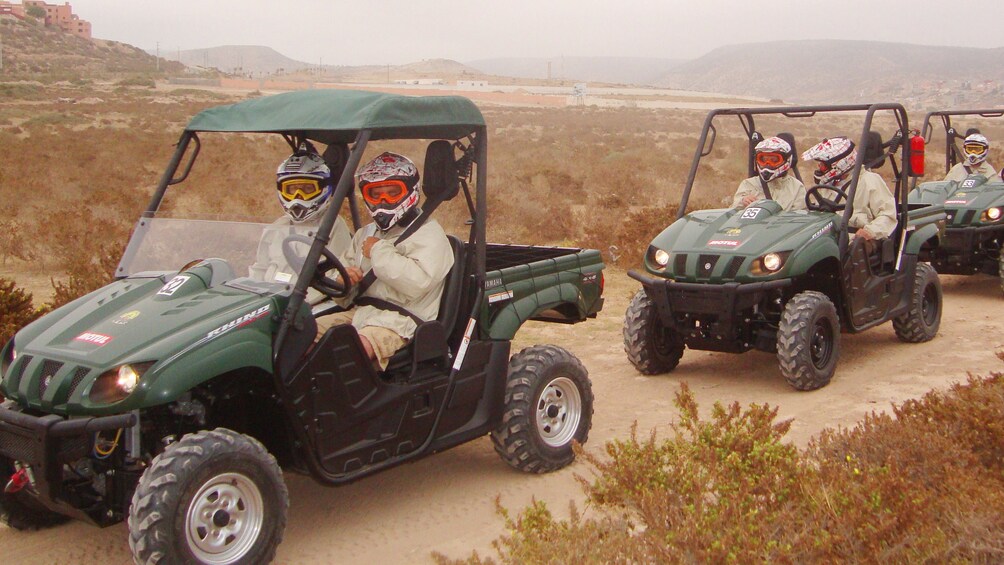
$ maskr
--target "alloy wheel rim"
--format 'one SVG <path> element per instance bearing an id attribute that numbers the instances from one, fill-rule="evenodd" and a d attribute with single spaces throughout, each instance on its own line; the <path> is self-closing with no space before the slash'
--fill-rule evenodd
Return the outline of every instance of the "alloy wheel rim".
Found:
<path id="1" fill-rule="evenodd" d="M 562 447 L 571 441 L 577 433 L 582 414 L 582 399 L 578 388 L 572 380 L 566 377 L 558 377 L 549 382 L 543 389 L 536 403 L 536 422 L 539 435 L 545 444 L 551 447 Z"/>
<path id="2" fill-rule="evenodd" d="M 234 563 L 246 556 L 259 537 L 262 527 L 264 515 L 264 500 L 256 484 L 243 474 L 235 473 L 223 473 L 206 481 L 192 500 L 186 515 L 185 533 L 189 547 L 196 558 L 205 563 L 223 565 Z"/>

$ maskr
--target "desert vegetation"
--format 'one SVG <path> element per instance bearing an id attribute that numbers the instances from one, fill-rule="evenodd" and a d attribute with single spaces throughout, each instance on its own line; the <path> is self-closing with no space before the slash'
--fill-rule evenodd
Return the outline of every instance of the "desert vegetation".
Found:
<path id="1" fill-rule="evenodd" d="M 997 373 L 894 406 L 893 413 L 873 413 L 851 428 L 823 431 L 802 451 L 784 440 L 791 421 L 777 421 L 777 409 L 766 405 L 715 404 L 708 417 L 702 417 L 692 393 L 684 383 L 675 400 L 681 419 L 672 425 L 672 437 L 662 439 L 633 432 L 628 439 L 608 442 L 602 455 L 583 451 L 592 475 L 577 477 L 588 498 L 585 512 L 571 506 L 568 519 L 559 519 L 539 500 L 516 514 L 498 506 L 508 533 L 493 543 L 501 563 L 654 563 L 838 562 L 843 563 L 1000 562 L 1004 555 L 1004 528 L 998 519 L 1003 509 L 1004 431 L 999 416 L 1004 409 L 1004 375 Z M 492 563 L 496 560 L 474 554 L 464 563 Z M 457 562 L 438 555 L 439 563 Z"/>
<path id="2" fill-rule="evenodd" d="M 6 154 L 0 165 L 0 276 L 12 281 L 32 302 L 31 311 L 53 306 L 107 282 L 131 229 L 153 191 L 181 130 L 193 114 L 207 107 L 238 101 L 246 95 L 190 89 L 151 89 L 148 78 L 127 77 L 100 83 L 65 81 L 48 84 L 27 80 L 0 83 L 0 144 Z M 485 107 L 490 139 L 489 195 L 490 204 L 489 236 L 493 241 L 594 247 L 605 251 L 608 261 L 627 268 L 637 264 L 651 238 L 674 219 L 705 112 L 689 110 Z M 272 220 L 278 213 L 273 189 L 275 167 L 290 150 L 278 136 L 208 134 L 190 179 L 168 192 L 164 213 Z M 743 132 L 737 123 L 723 123 L 714 152 L 701 163 L 690 207 L 722 207 L 746 172 Z M 828 117 L 817 119 L 757 123 L 762 132 L 793 131 L 801 150 L 825 135 L 858 135 L 859 117 Z M 452 233 L 466 234 L 464 205 L 457 200 L 441 208 L 440 219 Z M 375 144 L 373 150 L 396 150 L 422 161 L 424 141 Z M 928 154 L 929 179 L 940 175 L 940 145 L 932 144 Z M 991 162 L 1004 162 L 1004 151 L 994 146 Z M 993 140 L 995 130 L 982 125 Z M 811 172 L 802 164 L 803 178 Z"/>
<path id="3" fill-rule="evenodd" d="M 501 562 L 752 561 L 1000 561 L 1004 555 L 1004 536 L 997 519 L 1004 507 L 1001 453 L 1002 376 L 995 375 L 897 406 L 892 415 L 874 414 L 853 428 L 825 432 L 802 451 L 784 440 L 789 422 L 779 422 L 771 406 L 716 405 L 705 419 L 685 388 L 676 399 L 681 419 L 668 440 L 640 432 L 608 444 L 602 454 L 584 452 L 594 476 L 581 479 L 590 506 L 562 521 L 540 502 L 520 512 L 500 510 L 510 533 L 496 542 Z M 37 316 L 109 281 L 130 232 L 153 191 L 182 128 L 196 111 L 244 99 L 244 95 L 187 89 L 164 90 L 133 79 L 99 82 L 63 81 L 47 84 L 29 80 L 0 83 L 0 144 L 5 154 L 0 163 L 0 343 Z M 625 268 L 636 266 L 651 238 L 673 220 L 705 112 L 678 110 L 485 107 L 490 139 L 490 240 L 600 248 L 609 262 Z M 190 179 L 168 192 L 164 214 L 271 220 L 280 213 L 274 194 L 274 170 L 290 149 L 278 136 L 208 134 Z M 746 173 L 745 140 L 737 123 L 719 129 L 718 145 L 699 171 L 690 206 L 722 207 Z M 827 118 L 810 122 L 763 123 L 762 132 L 793 131 L 802 150 L 825 135 L 858 135 L 859 121 L 853 118 Z M 450 232 L 465 235 L 463 203 L 451 202 L 438 216 Z M 373 151 L 392 149 L 422 160 L 425 141 L 374 144 Z M 928 149 L 929 180 L 941 176 L 939 144 Z M 995 145 L 990 161 L 1004 164 L 1004 151 Z M 1000 127 L 981 124 L 993 141 Z"/>

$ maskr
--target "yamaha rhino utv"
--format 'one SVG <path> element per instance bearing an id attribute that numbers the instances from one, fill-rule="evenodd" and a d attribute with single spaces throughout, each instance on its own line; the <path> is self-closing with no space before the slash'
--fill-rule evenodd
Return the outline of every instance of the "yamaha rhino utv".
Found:
<path id="1" fill-rule="evenodd" d="M 783 376 L 795 390 L 813 390 L 825 386 L 833 377 L 840 354 L 840 331 L 858 333 L 892 319 L 898 338 L 907 342 L 922 342 L 934 338 L 941 320 L 942 296 L 937 273 L 923 261 L 938 244 L 938 223 L 944 216 L 940 205 L 911 209 L 905 206 L 911 159 L 910 145 L 893 131 L 885 143 L 872 124 L 877 112 L 891 118 L 899 132 L 909 131 L 905 109 L 899 104 L 721 109 L 711 111 L 706 117 L 680 204 L 677 220 L 653 240 L 644 259 L 645 272 L 629 271 L 629 275 L 644 285 L 627 307 L 623 333 L 625 349 L 630 362 L 643 374 L 661 374 L 676 368 L 686 348 L 736 353 L 754 349 L 776 353 Z M 742 209 L 688 210 L 688 204 L 701 160 L 712 153 L 717 133 L 715 118 L 736 116 L 749 139 L 748 174 L 754 177 L 753 148 L 765 135 L 757 130 L 756 119 L 763 116 L 803 119 L 848 112 L 864 113 L 864 124 L 858 142 L 859 157 L 846 190 L 810 184 L 805 197 L 808 210 L 784 212 L 774 200 L 759 200 Z M 861 167 L 878 168 L 888 162 L 896 178 L 894 191 L 899 225 L 871 254 L 861 240 L 849 237 L 855 230 L 848 226 Z M 796 160 L 799 154 L 792 134 L 780 133 L 791 142 Z M 743 179 L 721 179 L 731 190 Z M 791 171 L 799 176 L 796 162 Z"/>
<path id="2" fill-rule="evenodd" d="M 128 519 L 130 545 L 136 562 L 255 563 L 271 561 L 285 528 L 288 499 L 280 468 L 307 473 L 323 485 L 340 485 L 489 434 L 500 457 L 518 470 L 537 473 L 560 469 L 574 460 L 573 443 L 587 441 L 594 402 L 586 370 L 573 354 L 552 345 L 531 346 L 511 356 L 510 341 L 525 320 L 575 323 L 595 316 L 602 306 L 603 264 L 598 250 L 487 244 L 487 127 L 474 103 L 462 97 L 408 97 L 370 92 L 330 90 L 287 93 L 204 110 L 190 121 L 144 215 L 139 219 L 112 283 L 72 302 L 23 328 L 1 350 L 3 404 L 0 408 L 0 470 L 5 488 L 0 501 L 4 522 L 18 529 L 40 527 L 71 516 L 103 527 Z M 455 204 L 469 216 L 467 241 L 449 236 L 456 262 L 447 278 L 438 318 L 421 324 L 412 341 L 392 358 L 385 372 L 374 369 L 351 325 L 332 326 L 315 344 L 316 316 L 339 309 L 331 299 L 312 305 L 306 299 L 310 286 L 327 297 L 355 296 L 337 256 L 325 247 L 337 217 L 345 205 L 360 229 L 352 178 L 368 145 L 386 139 L 430 139 L 423 171 L 423 222 L 440 204 L 462 194 Z M 343 165 L 330 204 L 315 234 L 292 234 L 282 243 L 288 274 L 268 280 L 246 276 L 267 224 L 171 217 L 158 212 L 168 189 L 188 178 L 204 138 L 215 131 L 281 135 L 293 150 L 307 140 L 342 149 Z"/>
<path id="3" fill-rule="evenodd" d="M 1004 291 L 1004 255 L 1000 252 L 1004 241 L 1004 183 L 998 175 L 988 178 L 980 174 L 971 174 L 961 182 L 939 181 L 922 183 L 909 193 L 910 204 L 943 204 L 947 219 L 940 246 L 931 254 L 931 263 L 940 274 L 968 275 L 983 273 L 1000 277 L 1002 291 Z M 1004 117 L 1004 109 L 985 110 L 942 111 L 932 112 L 926 116 L 922 132 L 926 143 L 931 141 L 935 120 L 940 120 L 945 130 L 945 174 L 965 157 L 956 142 L 978 129 L 971 128 L 961 135 L 952 124 L 952 116 L 964 119 Z"/>

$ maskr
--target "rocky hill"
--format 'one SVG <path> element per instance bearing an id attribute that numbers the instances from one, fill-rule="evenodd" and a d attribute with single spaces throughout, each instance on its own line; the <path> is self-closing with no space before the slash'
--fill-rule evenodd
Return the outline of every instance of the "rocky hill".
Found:
<path id="1" fill-rule="evenodd" d="M 987 49 L 916 45 L 895 43 L 828 40 L 807 40 L 734 45 L 716 49 L 706 55 L 673 68 L 654 82 L 658 86 L 748 95 L 807 103 L 848 103 L 877 100 L 900 100 L 932 104 L 999 105 L 1004 75 L 1004 48 Z"/>
<path id="2" fill-rule="evenodd" d="M 48 79 L 99 78 L 127 74 L 148 73 L 153 74 L 158 72 L 157 59 L 138 48 L 123 43 L 98 39 L 89 40 L 46 27 L 31 20 L 20 20 L 3 17 L 0 21 L 0 34 L 3 46 L 2 57 L 3 66 L 0 79 L 44 77 Z M 180 72 L 182 65 L 161 60 L 159 72 Z"/>
<path id="3" fill-rule="evenodd" d="M 299 70 L 318 67 L 318 62 L 311 63 L 295 60 L 283 55 L 270 47 L 254 45 L 227 45 L 208 48 L 175 51 L 160 53 L 163 57 L 180 62 L 189 67 L 215 68 L 223 72 L 235 74 L 278 74 L 294 72 Z"/>

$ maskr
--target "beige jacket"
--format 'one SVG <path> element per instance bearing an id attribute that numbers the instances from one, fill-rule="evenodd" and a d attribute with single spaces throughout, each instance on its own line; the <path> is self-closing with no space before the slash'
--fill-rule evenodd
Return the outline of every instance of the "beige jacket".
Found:
<path id="1" fill-rule="evenodd" d="M 352 240 L 351 253 L 346 255 L 346 265 L 357 266 L 365 273 L 372 269 L 378 278 L 365 292 L 365 296 L 383 299 L 403 307 L 423 320 L 431 320 L 437 318 L 446 277 L 454 263 L 453 252 L 445 232 L 437 221 L 430 218 L 425 224 L 401 244 L 395 246 L 394 242 L 405 229 L 397 225 L 384 233 L 371 224 L 357 231 Z M 371 306 L 361 306 L 356 309 L 352 324 L 358 330 L 367 326 L 377 326 L 389 329 L 410 340 L 417 327 L 415 321 L 405 315 Z M 369 259 L 362 255 L 363 242 L 371 236 L 380 239 L 371 249 Z"/>
<path id="2" fill-rule="evenodd" d="M 968 171 L 963 163 L 958 163 L 951 168 L 944 180 L 959 182 L 963 180 L 970 174 L 979 174 L 984 175 L 991 182 L 998 180 L 997 171 L 985 160 L 974 168 L 972 173 Z"/>
<path id="3" fill-rule="evenodd" d="M 301 223 L 293 222 L 291 218 L 284 215 L 265 228 L 260 239 L 254 263 L 249 268 L 249 276 L 254 279 L 263 281 L 295 284 L 298 271 L 289 265 L 282 252 L 282 241 L 290 235 L 302 235 L 312 239 L 320 222 L 320 217 Z M 338 256 L 342 256 L 352 246 L 351 234 L 345 222 L 341 217 L 337 217 L 332 231 L 331 239 L 326 247 Z M 324 299 L 324 295 L 309 287 L 306 300 L 311 304 L 315 304 Z M 309 249 L 309 245 L 301 243 L 292 243 L 293 250 L 301 257 L 305 257 Z M 333 272 L 328 274 L 331 278 L 335 276 Z"/>
<path id="4" fill-rule="evenodd" d="M 768 182 L 768 187 L 774 200 L 779 203 L 784 211 L 805 210 L 805 187 L 799 180 L 792 175 L 786 175 Z M 731 208 L 742 208 L 742 201 L 746 196 L 753 195 L 760 199 L 766 198 L 759 177 L 755 176 L 746 179 L 741 182 L 737 190 Z"/>
<path id="5" fill-rule="evenodd" d="M 853 212 L 848 225 L 853 228 L 866 229 L 877 238 L 887 238 L 895 228 L 897 223 L 895 200 L 884 179 L 878 174 L 868 170 L 862 169 L 853 203 Z M 834 198 L 834 194 L 830 191 L 822 189 L 823 197 Z M 845 183 L 844 190 L 849 188 Z"/>

